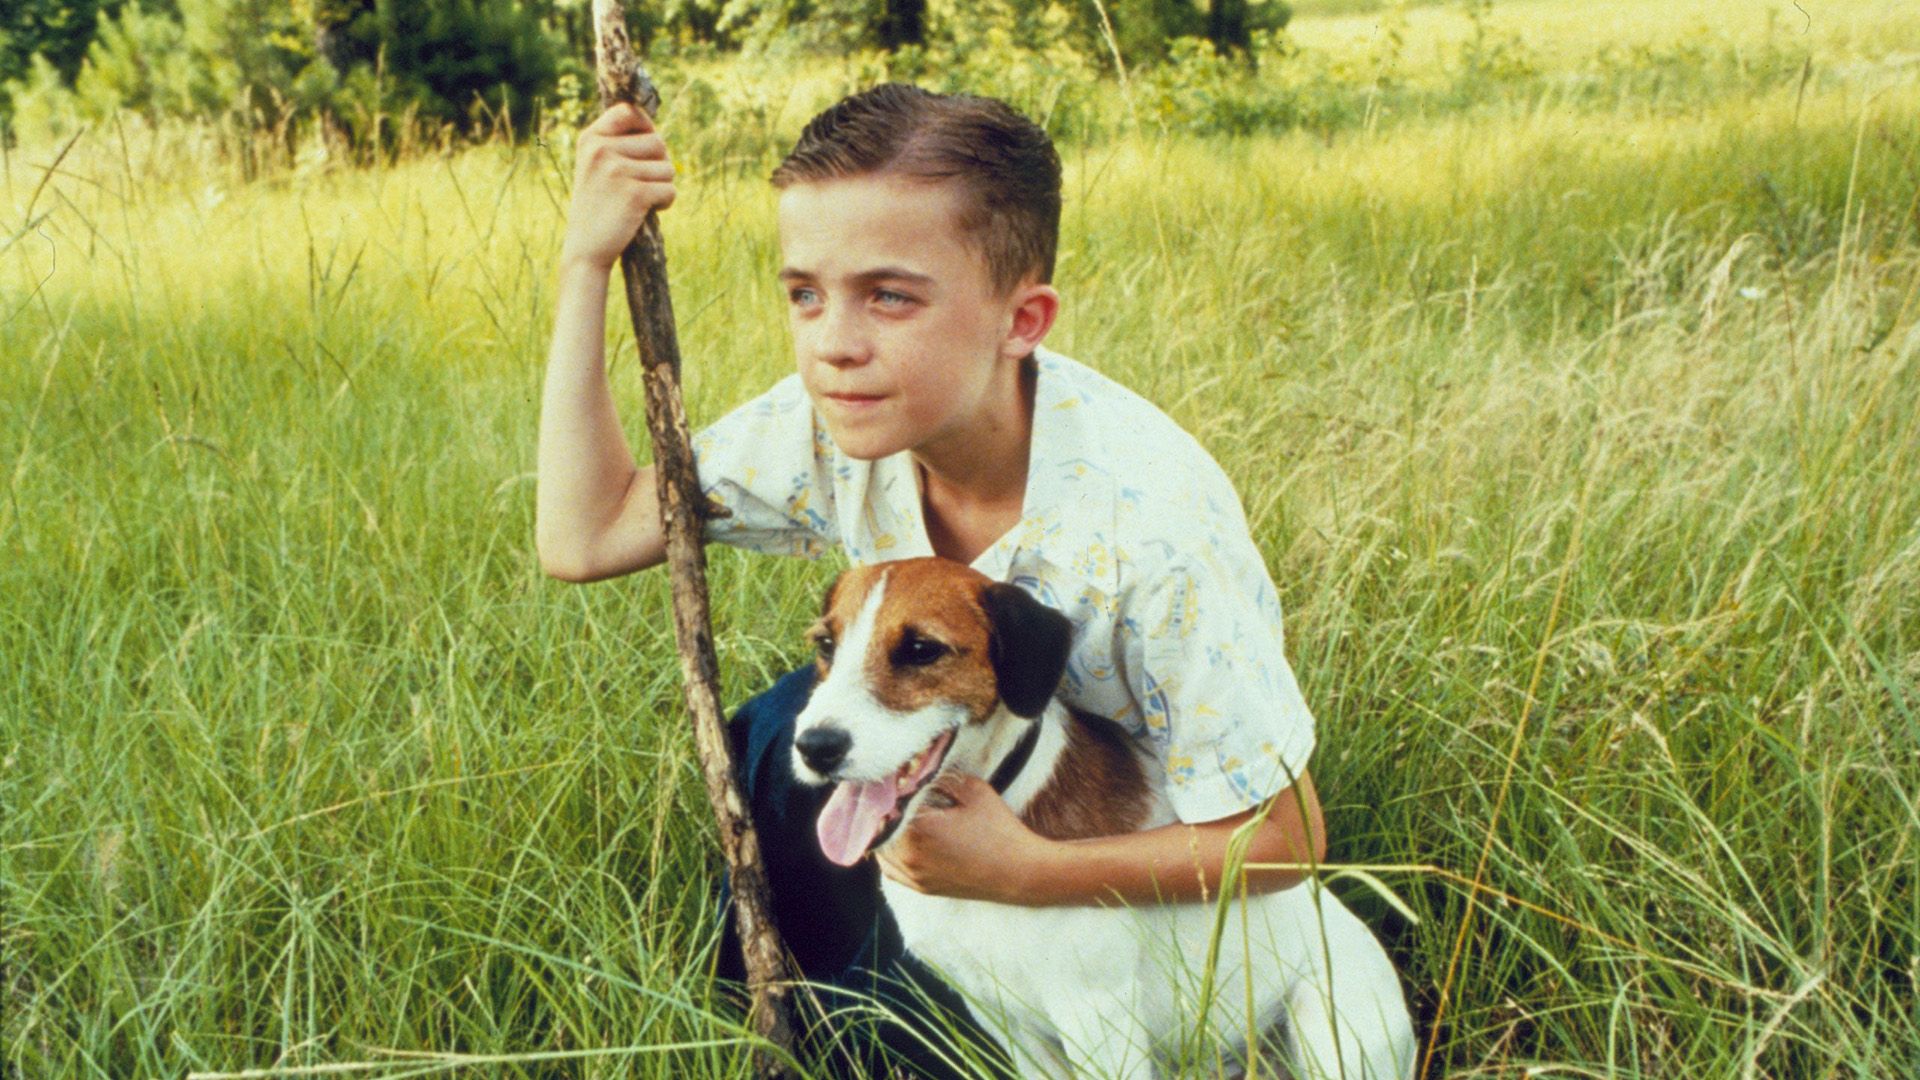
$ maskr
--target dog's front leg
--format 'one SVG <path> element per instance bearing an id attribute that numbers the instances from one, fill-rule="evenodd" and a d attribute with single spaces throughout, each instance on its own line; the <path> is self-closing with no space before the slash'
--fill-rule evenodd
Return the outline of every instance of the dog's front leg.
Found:
<path id="1" fill-rule="evenodd" d="M 1014 1024 L 999 1033 L 1023 1080 L 1075 1080 L 1076 1072 L 1057 1041 L 1045 1032 L 1022 1024 Z"/>
<path id="2" fill-rule="evenodd" d="M 1139 1021 L 1135 1002 L 1121 995 L 1093 994 L 1064 1006 L 1053 1014 L 1067 1054 L 1077 1065 L 1074 1075 L 1092 1080 L 1148 1080 L 1157 1074 L 1153 1066 L 1151 1034 Z"/>

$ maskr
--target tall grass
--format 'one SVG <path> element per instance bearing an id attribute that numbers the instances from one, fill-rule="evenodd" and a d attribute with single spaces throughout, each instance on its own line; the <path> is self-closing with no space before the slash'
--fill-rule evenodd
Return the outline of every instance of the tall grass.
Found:
<path id="1" fill-rule="evenodd" d="M 1320 725 L 1316 768 L 1338 863 L 1376 866 L 1419 923 L 1347 880 L 1335 885 L 1390 941 L 1441 1075 L 1893 1077 L 1920 1065 L 1915 795 L 1920 792 L 1920 424 L 1920 125 L 1912 74 L 1882 93 L 1843 78 L 1675 112 L 1559 103 L 1320 134 L 1209 141 L 1143 134 L 1072 150 L 1059 281 L 1068 306 L 1052 343 L 1142 390 L 1198 435 L 1234 477 L 1288 609 L 1290 651 Z M 534 419 L 569 164 L 556 142 L 412 159 L 377 173 L 318 169 L 245 185 L 173 133 L 89 131 L 41 187 L 50 145 L 9 159 L 0 229 L 0 538 L 0 769 L 4 1059 L 18 1075 L 145 1076 L 382 1060 L 377 1076 L 454 1068 L 493 1075 L 737 1076 L 744 1060 L 737 1012 L 711 989 L 713 845 L 681 711 L 661 577 L 581 589 L 541 579 L 530 549 Z M 753 169 L 695 155 L 666 224 L 695 420 L 713 418 L 787 369 L 769 197 Z M 737 701 L 801 660 L 799 634 L 832 567 L 713 554 L 725 692 Z M 612 318 L 616 387 L 638 434 L 630 341 Z"/>

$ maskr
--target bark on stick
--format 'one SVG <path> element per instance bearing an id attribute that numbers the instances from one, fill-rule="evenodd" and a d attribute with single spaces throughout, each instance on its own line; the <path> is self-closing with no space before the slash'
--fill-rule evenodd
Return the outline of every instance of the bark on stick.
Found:
<path id="1" fill-rule="evenodd" d="M 718 820 L 752 998 L 749 1021 L 756 1032 L 784 1052 L 792 1049 L 791 988 L 785 953 L 772 922 L 769 889 L 750 815 L 734 778 L 719 693 L 701 529 L 706 503 L 697 481 L 688 426 L 681 398 L 679 353 L 657 217 L 649 213 L 643 227 L 622 254 L 621 264 L 643 372 L 647 423 L 654 451 L 656 481 L 665 530 L 677 643 L 687 706 L 710 800 Z M 598 79 L 602 108 L 629 101 L 653 115 L 660 104 L 657 91 L 633 57 L 619 0 L 594 0 Z M 755 1071 L 764 1078 L 786 1074 L 774 1055 L 760 1055 Z"/>

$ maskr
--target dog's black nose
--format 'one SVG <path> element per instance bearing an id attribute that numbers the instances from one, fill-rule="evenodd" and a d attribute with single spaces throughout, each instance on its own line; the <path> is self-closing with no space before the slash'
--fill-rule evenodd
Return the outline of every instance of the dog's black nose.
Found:
<path id="1" fill-rule="evenodd" d="M 827 774 L 845 758 L 852 745 L 852 739 L 849 733 L 837 727 L 814 727 L 799 735 L 795 741 L 796 748 L 807 765 L 818 773 Z"/>

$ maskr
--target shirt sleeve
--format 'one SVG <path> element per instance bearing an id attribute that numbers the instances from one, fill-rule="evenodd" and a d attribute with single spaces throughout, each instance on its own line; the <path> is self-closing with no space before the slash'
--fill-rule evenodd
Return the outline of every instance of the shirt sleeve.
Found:
<path id="1" fill-rule="evenodd" d="M 837 542 L 833 501 L 831 441 L 817 426 L 811 404 L 797 375 L 785 378 L 761 396 L 741 406 L 693 437 L 693 447 L 700 486 L 709 498 L 727 510 L 730 515 L 705 522 L 706 540 L 765 553 L 817 558 Z"/>
<path id="2" fill-rule="evenodd" d="M 1128 637 L 1123 646 L 1131 692 L 1140 704 L 1151 744 L 1161 756 L 1173 813 L 1188 824 L 1213 821 L 1250 809 L 1291 786 L 1307 765 L 1315 745 L 1314 724 L 1286 658 L 1277 594 L 1251 542 L 1237 559 L 1221 554 L 1177 562 L 1146 580 L 1121 624 Z"/>

